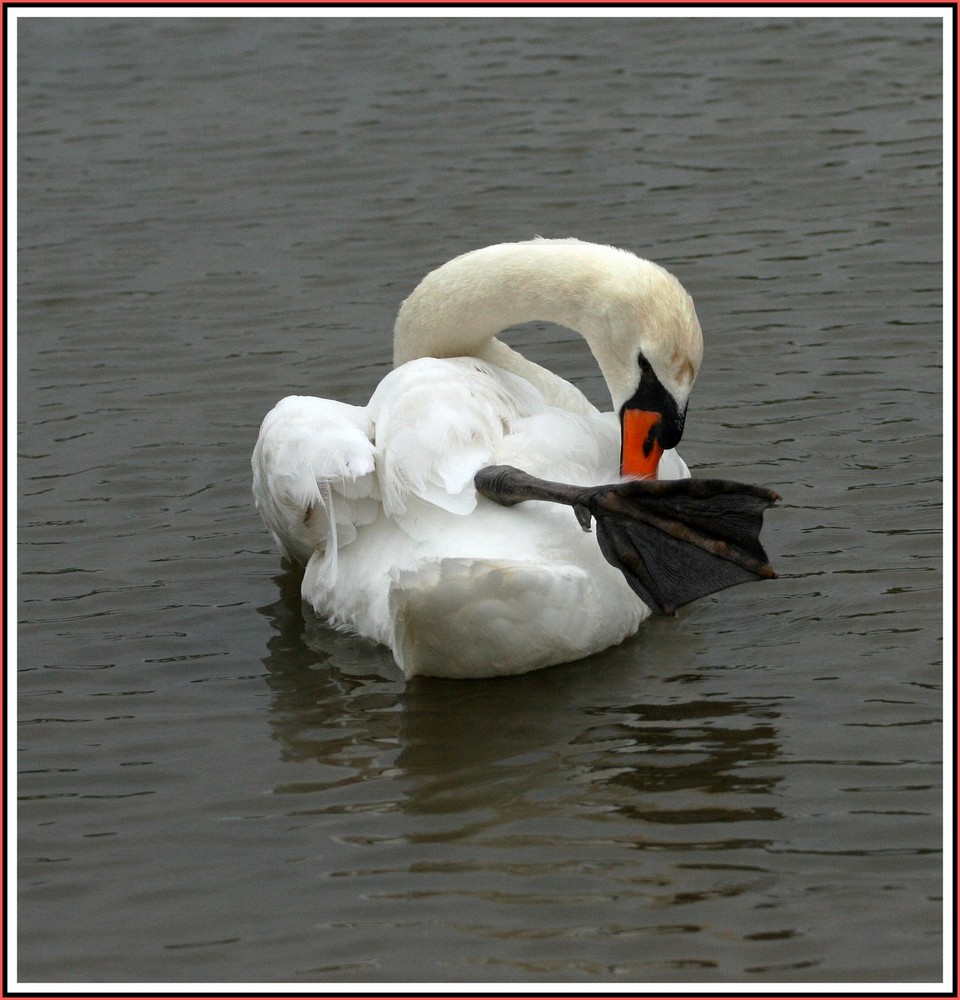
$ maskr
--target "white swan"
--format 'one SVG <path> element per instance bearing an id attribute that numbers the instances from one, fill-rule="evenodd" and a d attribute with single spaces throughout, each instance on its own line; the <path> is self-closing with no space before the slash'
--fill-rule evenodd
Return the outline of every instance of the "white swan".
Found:
<path id="1" fill-rule="evenodd" d="M 405 674 L 474 677 L 515 674 L 586 656 L 624 640 L 650 612 L 569 511 L 541 501 L 506 509 L 477 494 L 473 476 L 484 466 L 507 462 L 543 478 L 593 485 L 628 476 L 679 479 L 690 475 L 673 448 L 681 436 L 687 401 L 702 358 L 702 335 L 691 298 L 669 272 L 624 250 L 572 240 L 538 240 L 487 247 L 456 258 L 427 275 L 399 310 L 395 328 L 394 370 L 383 379 L 365 408 L 301 395 L 284 398 L 264 419 L 252 458 L 254 495 L 264 521 L 283 552 L 305 566 L 301 595 L 329 622 L 387 645 Z M 584 336 L 609 387 L 613 412 L 601 413 L 571 384 L 521 356 L 495 336 L 508 327 L 532 320 L 553 321 Z"/>

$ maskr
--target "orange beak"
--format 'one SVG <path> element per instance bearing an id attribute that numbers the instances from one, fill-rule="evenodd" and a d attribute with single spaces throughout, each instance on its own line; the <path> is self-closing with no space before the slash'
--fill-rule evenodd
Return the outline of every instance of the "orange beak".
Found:
<path id="1" fill-rule="evenodd" d="M 656 478 L 659 461 L 664 450 L 655 436 L 662 421 L 662 415 L 656 412 L 625 408 L 622 413 L 621 424 L 622 441 L 621 450 L 621 475 L 645 479 Z"/>

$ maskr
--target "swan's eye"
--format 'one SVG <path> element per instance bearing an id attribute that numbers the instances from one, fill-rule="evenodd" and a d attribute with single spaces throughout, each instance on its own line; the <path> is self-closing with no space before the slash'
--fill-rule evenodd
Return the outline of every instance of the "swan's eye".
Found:
<path id="1" fill-rule="evenodd" d="M 641 371 L 641 376 L 653 374 L 653 368 L 642 353 L 638 354 L 638 364 Z"/>

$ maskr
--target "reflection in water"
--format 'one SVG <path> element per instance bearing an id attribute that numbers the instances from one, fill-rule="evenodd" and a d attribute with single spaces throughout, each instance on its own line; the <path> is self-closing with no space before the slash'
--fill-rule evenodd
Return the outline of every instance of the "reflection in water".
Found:
<path id="1" fill-rule="evenodd" d="M 369 930 L 386 927 L 394 937 L 423 932 L 418 916 L 442 908 L 450 941 L 435 952 L 439 978 L 679 979 L 716 976 L 718 951 L 737 942 L 718 942 L 713 927 L 732 921 L 715 907 L 740 907 L 742 939 L 769 931 L 766 907 L 777 907 L 776 878 L 769 865 L 781 768 L 775 702 L 704 694 L 705 680 L 693 667 L 704 652 L 696 636 L 671 622 L 655 623 L 632 642 L 585 661 L 511 678 L 456 682 L 421 678 L 405 684 L 386 649 L 378 661 L 369 644 L 340 634 L 302 614 L 297 575 L 279 575 L 280 599 L 262 610 L 276 629 L 265 661 L 273 697 L 269 722 L 292 776 L 273 791 L 287 798 L 286 814 L 301 823 L 315 819 L 329 858 L 326 874 L 340 895 L 326 895 L 327 905 L 347 907 L 350 919 L 328 921 L 362 951 Z M 795 933 L 789 923 L 776 929 L 786 943 Z"/>
<path id="2" fill-rule="evenodd" d="M 725 701 L 696 699 L 668 705 L 632 705 L 629 710 L 635 715 L 631 723 L 615 727 L 636 741 L 645 765 L 622 772 L 609 780 L 636 793 L 635 800 L 622 808 L 627 815 L 656 824 L 694 824 L 778 819 L 782 816 L 776 807 L 756 803 L 756 796 L 772 794 L 779 779 L 775 773 L 759 771 L 757 765 L 773 761 L 780 751 L 772 721 L 779 713 L 769 704 L 738 699 Z M 675 793 L 686 793 L 681 807 L 664 806 L 664 798 Z"/>
<path id="3" fill-rule="evenodd" d="M 395 702 L 394 688 L 398 682 L 384 684 L 382 693 L 363 673 L 342 669 L 338 649 L 349 654 L 355 650 L 356 641 L 327 628 L 310 614 L 304 615 L 300 595 L 300 573 L 285 565 L 285 571 L 273 579 L 279 589 L 279 600 L 259 609 L 277 631 L 268 642 L 269 655 L 263 660 L 269 671 L 267 682 L 275 694 L 270 720 L 285 761 L 315 760 L 339 766 L 349 758 L 352 769 L 363 759 L 355 751 L 369 740 L 395 740 L 395 726 L 388 710 Z M 370 644 L 363 644 L 364 669 L 369 670 Z M 364 778 L 362 766 L 355 780 Z M 385 730 L 379 733 L 378 722 L 382 722 Z"/>
<path id="4" fill-rule="evenodd" d="M 573 803 L 657 826 L 774 821 L 781 815 L 770 799 L 779 780 L 775 766 L 779 750 L 775 726 L 778 710 L 772 701 L 684 695 L 699 675 L 675 671 L 665 677 L 638 671 L 637 662 L 655 653 L 657 642 L 669 641 L 672 664 L 695 655 L 690 634 L 676 631 L 637 640 L 589 660 L 514 677 L 471 682 L 421 678 L 405 683 L 384 649 L 378 673 L 370 676 L 371 645 L 328 629 L 301 608 L 298 574 L 288 571 L 277 578 L 280 600 L 260 610 L 276 628 L 265 662 L 274 696 L 270 721 L 286 761 L 315 761 L 339 772 L 334 784 L 359 783 L 389 772 L 396 790 L 388 805 L 377 789 L 378 805 L 408 814 L 469 813 L 473 830 L 480 810 L 495 827 L 502 809 L 534 815 L 559 815 Z M 319 791 L 328 786 L 321 781 L 298 789 Z"/>

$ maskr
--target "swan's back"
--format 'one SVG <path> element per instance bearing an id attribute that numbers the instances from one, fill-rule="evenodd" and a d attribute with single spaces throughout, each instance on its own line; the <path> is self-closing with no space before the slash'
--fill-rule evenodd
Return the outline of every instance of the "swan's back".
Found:
<path id="1" fill-rule="evenodd" d="M 559 476 L 588 485 L 615 478 L 618 432 L 613 416 L 569 414 L 547 404 L 538 390 L 512 374 L 471 358 L 442 360 L 425 358 L 401 367 L 385 377 L 366 409 L 302 397 L 284 399 L 265 419 L 254 455 L 254 491 L 261 514 L 284 552 L 306 565 L 302 593 L 313 608 L 330 622 L 389 645 L 407 675 L 479 676 L 521 672 L 582 655 L 620 640 L 635 629 L 645 612 L 617 572 L 604 561 L 594 538 L 581 532 L 570 511 L 540 503 L 509 510 L 478 499 L 472 480 L 477 469 L 488 464 L 521 464 L 536 475 Z M 584 623 L 584 608 L 599 608 L 592 623 Z"/>

